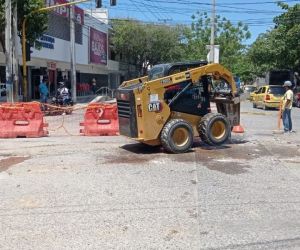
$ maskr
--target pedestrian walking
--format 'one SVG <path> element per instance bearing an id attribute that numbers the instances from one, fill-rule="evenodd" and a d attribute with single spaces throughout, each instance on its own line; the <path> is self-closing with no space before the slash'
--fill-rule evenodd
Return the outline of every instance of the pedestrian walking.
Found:
<path id="1" fill-rule="evenodd" d="M 286 91 L 283 97 L 282 114 L 282 118 L 283 122 L 284 130 L 285 133 L 292 132 L 292 122 L 291 113 L 293 100 L 293 96 L 292 85 L 291 81 L 285 81 L 283 86 L 285 87 Z"/>
<path id="2" fill-rule="evenodd" d="M 48 90 L 47 83 L 46 84 L 47 80 L 41 80 L 39 87 L 40 98 L 40 102 L 43 103 L 47 103 L 47 100 L 49 92 Z"/>
<path id="3" fill-rule="evenodd" d="M 67 85 L 68 80 L 65 74 L 63 77 L 63 81 L 65 85 L 66 87 Z"/>

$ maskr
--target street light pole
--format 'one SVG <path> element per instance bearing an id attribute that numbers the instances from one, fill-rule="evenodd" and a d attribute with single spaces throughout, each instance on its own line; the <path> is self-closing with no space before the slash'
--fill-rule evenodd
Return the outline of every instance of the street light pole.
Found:
<path id="1" fill-rule="evenodd" d="M 13 63 L 13 100 L 17 102 L 19 101 L 19 67 L 18 48 L 18 42 L 17 19 L 17 1 L 16 1 L 13 7 L 13 17 L 12 24 L 13 22 L 12 28 L 13 26 L 12 39 L 12 45 Z"/>
<path id="2" fill-rule="evenodd" d="M 75 103 L 77 98 L 76 91 L 76 67 L 75 48 L 75 27 L 74 18 L 75 20 L 74 11 L 74 5 L 73 5 L 71 6 L 70 7 L 70 58 L 71 80 L 71 84 L 72 98 Z"/>
<path id="3" fill-rule="evenodd" d="M 26 56 L 26 26 L 27 16 L 26 16 L 23 21 L 22 26 L 22 54 L 23 78 L 23 100 L 26 101 L 27 101 L 27 95 L 28 97 L 27 90 L 27 73 Z"/>
<path id="4" fill-rule="evenodd" d="M 12 21 L 11 14 L 12 14 L 11 10 L 12 4 L 11 5 L 11 0 L 5 0 L 5 23 L 6 21 L 5 30 L 5 46 L 6 76 L 6 82 L 7 98 L 7 102 L 13 102 L 13 97 L 12 72 L 12 48 L 11 44 L 12 38 L 11 19 Z"/>
<path id="5" fill-rule="evenodd" d="M 215 20 L 216 4 L 216 0 L 212 0 L 212 6 L 211 23 L 211 49 L 210 51 L 211 57 L 210 59 L 213 64 L 215 61 Z"/>

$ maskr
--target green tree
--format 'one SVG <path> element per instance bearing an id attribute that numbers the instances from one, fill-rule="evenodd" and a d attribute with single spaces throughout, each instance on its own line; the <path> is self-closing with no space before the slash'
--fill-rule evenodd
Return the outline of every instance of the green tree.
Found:
<path id="1" fill-rule="evenodd" d="M 0 43 L 4 51 L 5 51 L 5 48 L 4 43 L 5 45 L 5 40 L 3 39 L 5 39 L 4 35 L 5 31 L 5 0 L 0 0 Z"/>
<path id="2" fill-rule="evenodd" d="M 257 76 L 264 76 L 265 72 L 269 71 L 269 70 L 277 67 L 282 68 L 279 65 L 281 60 L 278 55 L 283 53 L 284 47 L 281 40 L 277 40 L 278 36 L 277 32 L 271 31 L 267 32 L 259 35 L 259 36 L 256 40 L 251 46 L 248 52 L 248 55 L 253 66 L 255 70 Z"/>
<path id="3" fill-rule="evenodd" d="M 248 65 L 249 61 L 245 58 L 247 49 L 246 45 L 244 45 L 245 41 L 251 37 L 250 33 L 247 26 L 241 22 L 239 22 L 235 25 L 230 21 L 225 18 L 223 18 L 218 15 L 216 18 L 216 23 L 215 44 L 220 45 L 220 63 L 227 67 L 235 74 L 240 76 L 243 80 L 248 79 L 251 75 Z M 205 46 L 210 44 L 211 28 L 211 20 L 207 13 L 196 12 L 198 13 L 192 17 L 193 22 L 190 30 L 187 31 L 186 35 L 187 39 L 186 50 L 186 59 L 193 60 L 206 59 L 208 52 Z"/>
<path id="4" fill-rule="evenodd" d="M 279 69 L 285 69 L 300 70 L 300 4 L 296 4 L 292 6 L 283 3 L 279 3 L 279 6 L 286 12 L 274 18 L 275 27 L 273 29 L 262 34 L 258 37 L 249 50 L 249 56 L 255 67 L 258 74 L 262 75 L 269 70 L 276 68 Z"/>
<path id="5" fill-rule="evenodd" d="M 183 27 L 173 27 L 162 25 L 147 24 L 134 20 L 114 20 L 112 24 L 113 32 L 112 42 L 116 53 L 121 54 L 123 59 L 126 63 L 133 64 L 137 66 L 141 74 L 145 74 L 147 67 L 156 64 L 163 62 L 173 62 L 182 58 L 183 52 L 182 40 L 183 36 Z"/>
<path id="6" fill-rule="evenodd" d="M 30 15 L 27 21 L 26 30 L 26 36 L 27 40 L 31 45 L 37 47 L 35 48 L 40 48 L 40 44 L 37 40 L 47 29 L 48 18 L 48 14 L 44 12 L 45 13 L 37 13 Z M 13 5 L 17 3 L 18 9 L 17 7 L 18 23 L 18 34 L 21 39 L 22 36 L 22 24 L 25 16 L 33 11 L 41 8 L 45 6 L 44 0 L 14 0 L 12 3 Z M 5 39 L 4 34 L 5 36 L 5 0 L 0 0 L 0 42 L 3 48 L 5 48 L 4 43 Z"/>

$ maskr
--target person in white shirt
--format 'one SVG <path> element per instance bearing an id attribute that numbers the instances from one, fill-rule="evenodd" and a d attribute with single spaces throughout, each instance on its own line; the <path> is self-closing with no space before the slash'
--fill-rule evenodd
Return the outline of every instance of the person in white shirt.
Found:
<path id="1" fill-rule="evenodd" d="M 67 87 L 66 88 L 64 82 L 60 82 L 59 84 L 59 88 L 57 90 L 57 96 L 59 100 L 60 98 L 63 102 L 64 104 L 65 100 L 69 99 L 70 95 L 69 90 Z"/>
<path id="2" fill-rule="evenodd" d="M 290 132 L 292 132 L 292 125 L 291 112 L 293 100 L 293 94 L 294 96 L 292 89 L 292 83 L 289 81 L 285 81 L 283 86 L 285 87 L 286 91 L 286 92 L 283 97 L 282 114 L 282 118 L 283 122 L 284 130 L 285 133 Z"/>

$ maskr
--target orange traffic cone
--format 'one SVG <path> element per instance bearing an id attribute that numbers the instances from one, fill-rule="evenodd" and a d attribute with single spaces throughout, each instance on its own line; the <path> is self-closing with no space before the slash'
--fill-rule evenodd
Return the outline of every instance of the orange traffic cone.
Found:
<path id="1" fill-rule="evenodd" d="M 238 126 L 234 126 L 232 130 L 233 133 L 244 133 L 245 132 L 244 128 L 240 125 L 236 125 Z"/>

